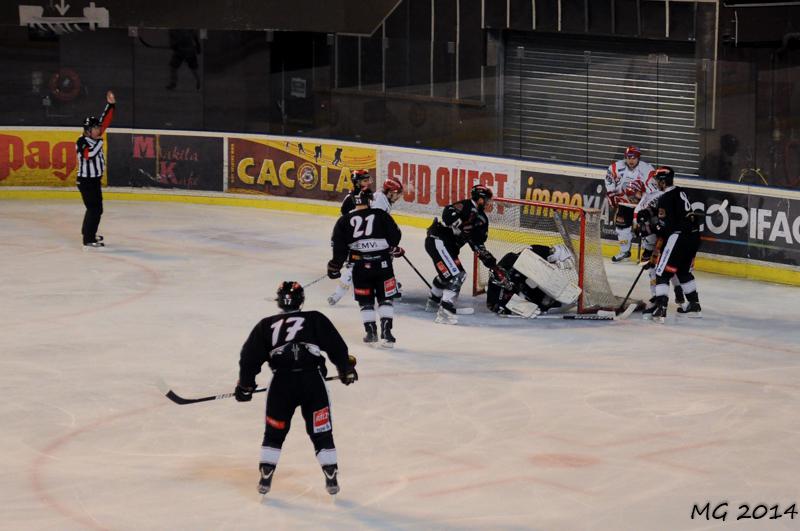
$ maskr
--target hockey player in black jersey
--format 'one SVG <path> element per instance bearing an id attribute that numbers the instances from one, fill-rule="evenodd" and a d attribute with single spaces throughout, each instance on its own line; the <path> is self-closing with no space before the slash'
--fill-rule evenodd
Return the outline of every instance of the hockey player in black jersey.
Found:
<path id="1" fill-rule="evenodd" d="M 266 399 L 266 424 L 261 450 L 259 469 L 261 477 L 257 490 L 262 494 L 269 493 L 273 476 L 295 409 L 300 406 L 307 432 L 314 446 L 316 455 L 325 475 L 327 491 L 332 495 L 339 492 L 337 456 L 333 438 L 329 396 L 324 380 L 327 373 L 323 350 L 336 367 L 342 384 L 349 385 L 358 380 L 354 357 L 348 355 L 348 348 L 341 336 L 327 317 L 317 311 L 300 311 L 304 301 L 304 290 L 300 284 L 291 281 L 281 283 L 277 291 L 277 303 L 282 313 L 262 319 L 253 329 L 241 350 L 239 377 L 235 390 L 236 401 L 250 401 L 256 385 L 256 377 L 264 363 L 268 364 L 273 373 Z"/>
<path id="2" fill-rule="evenodd" d="M 351 181 L 353 189 L 344 199 L 340 207 L 340 211 L 342 216 L 346 215 L 355 208 L 354 195 L 361 192 L 362 190 L 371 189 L 372 179 L 368 171 L 363 169 L 361 170 L 355 170 L 351 172 Z"/>
<path id="3" fill-rule="evenodd" d="M 381 330 L 380 337 L 382 346 L 389 348 L 394 347 L 395 339 L 392 333 L 394 313 L 392 299 L 398 291 L 391 258 L 403 256 L 404 250 L 400 247 L 401 231 L 390 215 L 383 210 L 371 208 L 372 191 L 367 188 L 354 195 L 355 209 L 337 221 L 332 234 L 333 257 L 328 264 L 328 276 L 333 279 L 340 278 L 342 265 L 347 261 L 353 262 L 353 283 L 355 299 L 359 305 L 363 324 L 366 331 L 365 343 L 374 343 L 378 341 L 375 303 L 377 302 L 377 314 L 380 318 Z"/>
<path id="4" fill-rule="evenodd" d="M 534 318 L 541 312 L 545 312 L 552 308 L 560 307 L 561 303 L 542 290 L 537 284 L 513 267 L 521 252 L 509 252 L 501 258 L 496 269 L 490 272 L 490 276 L 486 290 L 487 296 L 486 305 L 489 310 L 500 315 L 508 315 L 515 314 L 523 317 Z M 563 270 L 574 269 L 575 265 L 572 256 L 564 245 L 559 245 L 552 247 L 540 245 L 532 245 L 527 247 L 537 255 L 551 263 L 556 264 Z"/>
<path id="5" fill-rule="evenodd" d="M 658 237 L 658 245 L 650 261 L 656 271 L 656 305 L 652 313 L 653 319 L 663 323 L 666 319 L 669 287 L 669 282 L 672 275 L 676 275 L 688 302 L 687 307 L 678 309 L 678 313 L 693 317 L 701 317 L 701 309 L 695 279 L 692 273 L 692 265 L 700 245 L 700 231 L 701 215 L 695 212 L 684 190 L 673 184 L 674 172 L 671 167 L 663 166 L 656 170 L 654 177 L 663 193 L 659 198 L 656 208 L 657 218 L 654 229 Z"/>
<path id="6" fill-rule="evenodd" d="M 455 301 L 466 278 L 466 272 L 459 258 L 459 251 L 467 243 L 487 268 L 495 270 L 497 275 L 503 275 L 502 271 L 496 271 L 497 264 L 496 260 L 484 245 L 488 235 L 489 222 L 484 210 L 494 194 L 486 185 L 474 185 L 471 191 L 471 197 L 445 207 L 440 220 L 436 217 L 428 229 L 425 247 L 435 266 L 438 275 L 434 278 L 425 310 L 437 312 L 436 323 L 457 324 Z"/>

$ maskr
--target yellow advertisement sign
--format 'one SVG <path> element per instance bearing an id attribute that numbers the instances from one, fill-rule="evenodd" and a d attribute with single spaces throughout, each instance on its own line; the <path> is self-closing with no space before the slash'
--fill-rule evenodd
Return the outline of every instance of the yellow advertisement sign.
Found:
<path id="1" fill-rule="evenodd" d="M 76 141 L 81 133 L 80 129 L 68 129 L 66 130 L 0 130 L 0 186 L 74 186 L 76 181 L 77 165 Z M 104 154 L 107 147 L 104 142 Z M 104 175 L 103 182 L 107 180 Z"/>
<path id="2" fill-rule="evenodd" d="M 374 174 L 376 166 L 376 150 L 371 148 L 309 142 L 305 143 L 231 137 L 228 151 L 230 172 L 228 182 L 228 191 L 339 201 L 351 190 L 350 172 L 354 169 L 365 169 Z"/>

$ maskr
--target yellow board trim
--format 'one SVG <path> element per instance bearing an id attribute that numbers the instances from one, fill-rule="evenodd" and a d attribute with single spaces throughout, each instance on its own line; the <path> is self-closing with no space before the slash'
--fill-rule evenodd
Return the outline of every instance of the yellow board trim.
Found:
<path id="1" fill-rule="evenodd" d="M 136 192 L 115 192 L 106 190 L 103 194 L 105 199 L 111 200 L 167 202 L 257 208 L 279 211 L 304 213 L 337 217 L 341 214 L 338 206 L 282 200 L 273 197 L 252 199 L 239 197 L 163 194 Z M 695 263 L 695 270 L 755 280 L 800 286 L 800 271 L 782 267 L 760 264 L 737 262 L 698 256 Z M 4 189 L 0 186 L 0 199 L 11 200 L 80 200 L 78 190 L 36 190 Z M 431 221 L 419 217 L 400 214 L 392 214 L 399 225 L 427 228 Z M 618 250 L 616 245 L 603 243 L 603 255 L 607 257 L 613 256 Z"/>

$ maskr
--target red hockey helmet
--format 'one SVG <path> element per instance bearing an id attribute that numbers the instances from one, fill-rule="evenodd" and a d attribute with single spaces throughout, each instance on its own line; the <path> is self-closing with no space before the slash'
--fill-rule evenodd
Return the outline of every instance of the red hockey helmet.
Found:
<path id="1" fill-rule="evenodd" d="M 400 180 L 395 177 L 390 177 L 383 183 L 383 192 L 386 193 L 392 192 L 396 192 L 403 193 L 403 186 Z"/>
<path id="2" fill-rule="evenodd" d="M 641 153 L 638 147 L 632 145 L 627 147 L 624 154 L 625 158 L 639 158 L 641 157 Z"/>

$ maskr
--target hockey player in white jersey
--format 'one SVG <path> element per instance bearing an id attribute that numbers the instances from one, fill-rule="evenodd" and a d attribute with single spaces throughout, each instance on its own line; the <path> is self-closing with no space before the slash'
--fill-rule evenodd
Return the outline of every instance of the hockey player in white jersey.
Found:
<path id="1" fill-rule="evenodd" d="M 396 177 L 389 177 L 384 183 L 381 191 L 374 194 L 370 204 L 370 208 L 376 208 L 391 214 L 392 205 L 402 197 L 403 189 L 402 183 Z M 352 264 L 348 263 L 345 266 L 334 293 L 327 298 L 328 305 L 334 306 L 350 288 L 352 284 Z M 370 188 L 372 181 L 367 170 L 354 170 L 351 175 L 354 193 Z M 346 215 L 354 209 L 353 192 L 344 199 L 341 208 L 342 215 Z M 400 292 L 398 287 L 398 297 Z"/>
<path id="2" fill-rule="evenodd" d="M 394 204 L 402 197 L 403 191 L 403 187 L 402 182 L 395 177 L 390 177 L 383 183 L 382 190 L 375 193 L 370 206 L 387 212 L 391 214 L 391 210 Z"/>
<path id="3" fill-rule="evenodd" d="M 645 191 L 645 183 L 650 173 L 655 169 L 649 164 L 640 160 L 641 154 L 640 150 L 634 146 L 629 146 L 625 151 L 625 158 L 611 164 L 608 168 L 605 180 L 605 185 L 610 209 L 614 209 L 614 217 L 620 249 L 619 253 L 612 258 L 612 262 L 616 263 L 630 258 L 631 254 L 632 227 L 634 214 L 634 210 Z"/>

